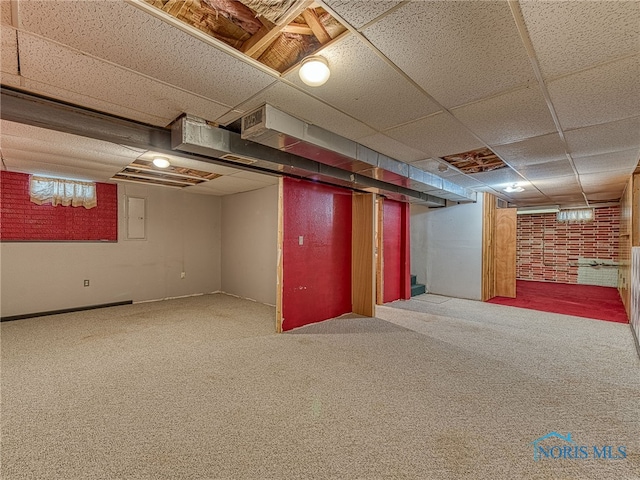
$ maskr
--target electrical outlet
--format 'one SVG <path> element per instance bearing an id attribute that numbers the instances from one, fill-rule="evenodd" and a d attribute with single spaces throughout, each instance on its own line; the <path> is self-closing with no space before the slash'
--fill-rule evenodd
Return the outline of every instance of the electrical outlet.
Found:
<path id="1" fill-rule="evenodd" d="M 89 287 L 90 285 L 90 281 L 87 279 L 85 279 L 84 282 L 84 287 Z"/>
<path id="2" fill-rule="evenodd" d="M 181 272 L 180 278 L 183 279 L 185 279 L 186 275 L 186 272 Z"/>

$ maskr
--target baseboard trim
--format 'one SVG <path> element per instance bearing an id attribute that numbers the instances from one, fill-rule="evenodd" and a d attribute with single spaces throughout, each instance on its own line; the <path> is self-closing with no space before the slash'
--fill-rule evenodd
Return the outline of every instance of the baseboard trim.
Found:
<path id="1" fill-rule="evenodd" d="M 83 311 L 116 306 L 129 305 L 133 303 L 132 300 L 102 304 L 79 307 L 64 309 L 42 312 L 0 317 L 0 322 L 4 322 L 31 318 L 45 316 Z"/>
<path id="2" fill-rule="evenodd" d="M 631 330 L 635 345 L 638 356 L 640 357 L 640 340 L 637 335 L 633 324 L 629 323 L 630 328 Z"/>

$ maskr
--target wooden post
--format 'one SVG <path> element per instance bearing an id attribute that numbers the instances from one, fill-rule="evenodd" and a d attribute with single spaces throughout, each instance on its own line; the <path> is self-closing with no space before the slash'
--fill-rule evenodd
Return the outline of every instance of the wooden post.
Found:
<path id="1" fill-rule="evenodd" d="M 352 312 L 358 314 L 373 317 L 375 313 L 375 247 L 374 238 L 375 234 L 374 225 L 374 206 L 375 200 L 373 194 L 359 193 L 354 192 L 352 198 Z"/>

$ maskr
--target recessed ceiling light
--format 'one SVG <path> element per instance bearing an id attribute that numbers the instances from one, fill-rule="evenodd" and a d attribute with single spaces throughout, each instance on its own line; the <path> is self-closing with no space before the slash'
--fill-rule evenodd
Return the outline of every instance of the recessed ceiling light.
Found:
<path id="1" fill-rule="evenodd" d="M 513 186 L 508 186 L 502 190 L 508 193 L 510 193 L 523 192 L 525 189 L 521 187 L 516 184 L 511 185 Z"/>
<path id="2" fill-rule="evenodd" d="M 163 157 L 156 157 L 153 159 L 153 163 L 156 167 L 161 168 L 166 168 L 170 166 L 170 163 L 168 159 Z"/>
<path id="3" fill-rule="evenodd" d="M 321 86 L 329 79 L 330 71 L 327 61 L 323 56 L 311 56 L 302 60 L 299 72 L 300 79 L 307 85 L 312 86 Z"/>

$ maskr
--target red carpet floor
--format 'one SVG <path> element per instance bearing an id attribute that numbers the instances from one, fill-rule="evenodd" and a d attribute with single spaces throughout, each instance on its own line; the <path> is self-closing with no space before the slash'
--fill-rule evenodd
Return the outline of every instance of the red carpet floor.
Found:
<path id="1" fill-rule="evenodd" d="M 617 289 L 612 287 L 606 287 L 586 285 L 576 285 L 557 283 L 540 282 L 517 280 L 517 298 L 495 297 L 487 302 L 490 303 L 530 309 L 622 323 L 628 323 L 628 318 Z"/>

